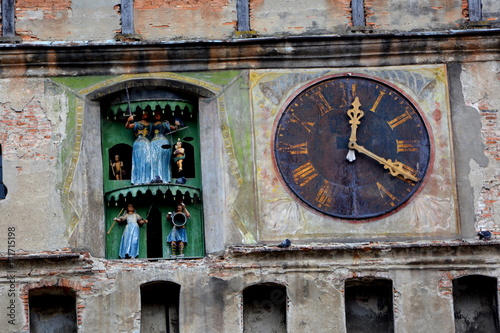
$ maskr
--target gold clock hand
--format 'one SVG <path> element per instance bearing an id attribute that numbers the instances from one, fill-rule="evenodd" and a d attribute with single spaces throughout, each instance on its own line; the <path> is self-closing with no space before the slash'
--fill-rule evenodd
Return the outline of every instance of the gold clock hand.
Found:
<path id="1" fill-rule="evenodd" d="M 400 175 L 407 179 L 411 180 L 415 182 L 420 181 L 411 171 L 407 171 L 412 169 L 402 163 L 397 161 L 397 160 L 393 162 L 391 159 L 386 159 L 379 156 L 354 142 L 350 141 L 348 145 L 350 149 L 353 149 L 368 156 L 383 165 L 384 165 L 384 168 L 389 170 L 389 172 L 392 176 L 396 176 Z"/>
<path id="2" fill-rule="evenodd" d="M 362 105 L 361 104 L 358 97 L 356 97 L 352 104 L 353 108 L 348 110 L 347 113 L 350 119 L 349 122 L 351 125 L 351 132 L 349 142 L 357 142 L 357 128 L 360 123 L 360 119 L 364 116 L 364 112 L 358 108 Z M 353 162 L 355 159 L 355 154 L 354 150 L 350 149 L 346 157 L 349 162 Z"/>
<path id="3" fill-rule="evenodd" d="M 359 96 L 358 98 L 357 96 L 352 104 L 353 108 L 348 110 L 347 113 L 350 119 L 349 122 L 351 125 L 351 134 L 349 140 L 351 142 L 356 142 L 357 140 L 357 128 L 360 123 L 360 119 L 364 116 L 364 112 L 358 108 L 362 105 L 361 104 L 359 100 Z"/>

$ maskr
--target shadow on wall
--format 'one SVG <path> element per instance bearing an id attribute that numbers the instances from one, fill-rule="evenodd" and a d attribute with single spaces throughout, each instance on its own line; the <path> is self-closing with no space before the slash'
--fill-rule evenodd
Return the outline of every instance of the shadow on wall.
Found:
<path id="1" fill-rule="evenodd" d="M 7 194 L 7 189 L 5 185 L 3 183 L 3 176 L 2 157 L 2 148 L 0 144 L 0 200 L 3 199 L 5 199 Z"/>

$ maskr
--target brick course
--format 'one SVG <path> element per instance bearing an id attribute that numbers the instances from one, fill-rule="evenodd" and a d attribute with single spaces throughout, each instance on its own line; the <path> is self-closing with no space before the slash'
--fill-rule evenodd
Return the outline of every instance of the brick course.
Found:
<path id="1" fill-rule="evenodd" d="M 0 122 L 0 144 L 2 144 L 3 158 L 7 160 L 39 160 L 54 159 L 54 156 L 49 155 L 47 149 L 43 149 L 52 142 L 52 127 L 50 122 L 43 113 L 39 101 L 32 99 L 20 113 L 9 108 L 7 103 L 0 105 L 0 111 L 2 115 Z"/>
<path id="2" fill-rule="evenodd" d="M 146 10 L 162 8 L 171 8 L 179 10 L 185 9 L 190 10 L 196 9 L 205 8 L 216 11 L 221 10 L 229 4 L 229 0 L 164 0 L 135 0 L 134 3 L 134 8 L 140 10 Z"/>

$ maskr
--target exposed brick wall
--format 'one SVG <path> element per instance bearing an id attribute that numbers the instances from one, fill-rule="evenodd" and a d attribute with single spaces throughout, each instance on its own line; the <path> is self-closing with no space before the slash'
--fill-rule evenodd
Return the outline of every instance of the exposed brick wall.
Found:
<path id="1" fill-rule="evenodd" d="M 343 0 L 339 2 L 342 4 L 343 11 L 342 12 L 343 16 L 347 18 L 349 22 L 349 26 L 351 26 L 353 25 L 352 12 L 351 0 Z M 365 4 L 365 17 L 366 15 L 366 2 Z"/>
<path id="2" fill-rule="evenodd" d="M 135 28 L 136 32 L 142 35 L 144 39 L 176 39 L 191 38 L 195 37 L 200 38 L 227 38 L 232 32 L 236 23 L 236 11 L 232 9 L 235 4 L 227 0 L 137 0 L 134 2 Z"/>
<path id="3" fill-rule="evenodd" d="M 72 0 L 16 0 L 16 13 L 21 13 L 25 11 L 32 10 L 42 10 L 45 12 L 53 12 L 63 10 L 67 10 L 71 8 Z"/>
<path id="4" fill-rule="evenodd" d="M 3 154 L 3 158 L 7 160 L 36 160 L 53 159 L 54 157 L 49 155 L 47 149 L 41 148 L 48 145 L 52 142 L 52 127 L 50 122 L 41 110 L 40 103 L 32 98 L 22 111 L 16 111 L 8 107 L 8 104 L 0 104 L 0 111 L 2 114 L 0 121 L 0 144 L 2 144 Z"/>
<path id="5" fill-rule="evenodd" d="M 47 20 L 51 20 L 60 19 L 63 13 L 65 14 L 71 10 L 72 0 L 16 0 L 16 22 Z M 20 36 L 24 40 L 28 41 L 39 40 L 36 31 L 24 30 L 16 27 L 16 34 Z"/>
<path id="6" fill-rule="evenodd" d="M 376 24 L 374 22 L 370 22 L 370 18 L 371 18 L 376 14 L 373 10 L 373 5 L 375 0 L 365 0 L 364 3 L 365 17 L 366 25 L 368 26 L 372 26 L 375 28 L 377 28 Z M 377 13 L 380 14 L 382 13 Z"/>
<path id="7" fill-rule="evenodd" d="M 467 21 L 469 18 L 469 9 L 468 0 L 462 0 L 462 15 Z"/>
<path id="8" fill-rule="evenodd" d="M 203 7 L 215 11 L 220 11 L 229 4 L 229 0 L 134 0 L 134 8 L 139 10 L 143 10 L 163 8 L 172 8 L 182 10 L 189 10 L 198 9 Z"/>
<path id="9" fill-rule="evenodd" d="M 497 214 L 498 205 L 497 203 L 500 196 L 500 188 L 498 184 L 500 180 L 498 175 L 495 180 L 491 180 L 487 185 L 482 188 L 478 202 L 478 229 L 484 229 L 492 231 L 496 238 L 500 233 L 500 226 L 495 223 L 494 215 Z M 485 148 L 485 153 L 491 160 L 500 161 L 500 132 L 498 129 L 498 110 L 493 108 L 486 99 L 485 99 L 478 102 L 476 106 L 479 111 L 482 118 L 483 128 L 483 133 Z"/>

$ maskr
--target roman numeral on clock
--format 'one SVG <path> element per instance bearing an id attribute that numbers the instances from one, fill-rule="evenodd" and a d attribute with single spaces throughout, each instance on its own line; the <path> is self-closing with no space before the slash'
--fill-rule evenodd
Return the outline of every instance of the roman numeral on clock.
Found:
<path id="1" fill-rule="evenodd" d="M 321 116 L 325 115 L 333 110 L 333 108 L 328 102 L 320 90 L 311 95 L 311 97 L 317 105 L 318 105 Z"/>
<path id="2" fill-rule="evenodd" d="M 392 129 L 393 129 L 412 118 L 408 111 L 405 111 L 403 114 L 397 117 L 392 120 L 387 122 L 391 128 Z"/>
<path id="3" fill-rule="evenodd" d="M 397 146 L 397 152 L 415 152 L 419 150 L 419 146 L 418 145 L 419 141 L 417 140 L 396 140 Z"/>
<path id="4" fill-rule="evenodd" d="M 305 143 L 296 144 L 292 145 L 293 144 L 283 143 L 283 144 L 280 148 L 281 151 L 294 155 L 295 154 L 308 154 L 308 151 L 307 142 L 303 142 Z"/>
<path id="5" fill-rule="evenodd" d="M 307 122 L 302 120 L 292 113 L 290 119 L 291 122 L 300 124 L 301 125 L 309 132 L 307 133 L 311 132 L 311 130 L 315 123 L 313 122 Z"/>
<path id="6" fill-rule="evenodd" d="M 373 105 L 371 109 L 369 109 L 371 110 L 369 111 L 376 112 L 376 110 L 382 98 L 385 94 L 385 92 L 380 91 L 379 95 Z"/>
<path id="7" fill-rule="evenodd" d="M 396 197 L 386 189 L 383 185 L 378 182 L 376 184 L 379 191 L 380 195 L 382 198 L 387 197 L 391 199 L 390 205 L 393 206 L 396 204 L 393 202 L 397 200 L 397 197 Z"/>
<path id="8" fill-rule="evenodd" d="M 300 166 L 294 170 L 292 175 L 294 180 L 297 185 L 302 186 L 306 185 L 306 184 L 317 176 L 318 176 L 318 172 L 315 169 L 311 162 L 308 162 Z"/>
<path id="9" fill-rule="evenodd" d="M 321 205 L 328 207 L 330 207 L 333 197 L 333 189 L 334 185 L 328 181 L 323 179 L 323 183 L 321 187 L 317 193 L 315 200 Z"/>

